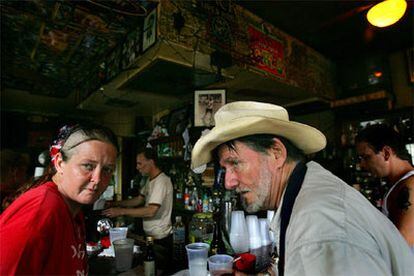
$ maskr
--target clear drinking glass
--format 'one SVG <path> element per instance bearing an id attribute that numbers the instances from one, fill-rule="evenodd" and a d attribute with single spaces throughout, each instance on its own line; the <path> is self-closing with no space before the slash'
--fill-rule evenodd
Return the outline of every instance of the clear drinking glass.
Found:
<path id="1" fill-rule="evenodd" d="M 132 266 L 133 256 L 134 240 L 132 239 L 118 239 L 113 242 L 115 257 L 116 270 L 120 272 L 129 270 Z"/>
<path id="2" fill-rule="evenodd" d="M 109 235 L 111 244 L 113 244 L 114 241 L 121 239 L 125 239 L 127 236 L 128 228 L 126 227 L 117 227 L 113 228 L 110 228 L 109 231 Z"/>
<path id="3" fill-rule="evenodd" d="M 207 274 L 207 262 L 209 246 L 207 243 L 192 243 L 185 246 L 186 248 L 188 259 L 188 263 L 190 276 L 206 276 Z"/>
<path id="4" fill-rule="evenodd" d="M 211 275 L 212 276 L 218 276 L 226 274 L 232 274 L 233 270 L 233 257 L 225 254 L 217 254 L 209 257 L 208 260 L 209 271 Z"/>

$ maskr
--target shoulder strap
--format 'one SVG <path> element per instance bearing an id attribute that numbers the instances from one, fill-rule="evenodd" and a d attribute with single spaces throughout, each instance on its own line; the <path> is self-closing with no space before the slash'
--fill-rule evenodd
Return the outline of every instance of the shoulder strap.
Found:
<path id="1" fill-rule="evenodd" d="M 300 161 L 296 166 L 292 173 L 291 177 L 289 179 L 281 208 L 281 225 L 279 243 L 279 257 L 278 266 L 279 276 L 284 276 L 285 251 L 285 239 L 286 231 L 288 226 L 292 211 L 295 200 L 301 188 L 307 169 L 306 165 Z"/>
<path id="2" fill-rule="evenodd" d="M 394 189 L 395 188 L 396 188 L 399 183 L 412 176 L 413 174 L 414 176 L 414 170 L 410 170 L 412 171 L 409 171 L 404 175 L 397 181 L 393 184 L 389 190 L 388 190 L 383 199 L 382 209 L 383 215 L 384 213 L 387 217 L 389 216 L 388 205 L 388 198 Z"/>

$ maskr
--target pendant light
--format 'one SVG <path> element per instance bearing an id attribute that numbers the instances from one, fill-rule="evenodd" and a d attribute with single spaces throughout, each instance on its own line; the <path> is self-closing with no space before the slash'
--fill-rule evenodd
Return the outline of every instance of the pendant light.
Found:
<path id="1" fill-rule="evenodd" d="M 397 22 L 404 14 L 407 8 L 407 4 L 405 0 L 386 0 L 375 5 L 368 11 L 367 16 L 367 20 L 373 25 L 377 27 L 386 27 L 391 25 Z"/>

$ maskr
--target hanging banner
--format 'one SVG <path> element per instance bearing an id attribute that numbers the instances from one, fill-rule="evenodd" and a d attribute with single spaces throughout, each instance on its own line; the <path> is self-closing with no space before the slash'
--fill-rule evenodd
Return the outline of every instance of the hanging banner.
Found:
<path id="1" fill-rule="evenodd" d="M 260 70 L 264 71 L 281 78 L 286 78 L 286 75 L 284 61 L 284 49 L 282 43 L 274 39 L 259 31 L 255 28 L 251 26 L 248 27 L 249 39 L 249 45 L 251 53 L 251 60 L 254 66 Z"/>

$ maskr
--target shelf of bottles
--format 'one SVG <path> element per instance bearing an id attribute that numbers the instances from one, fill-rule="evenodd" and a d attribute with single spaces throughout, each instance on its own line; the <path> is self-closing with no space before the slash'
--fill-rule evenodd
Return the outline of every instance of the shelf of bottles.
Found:
<path id="1" fill-rule="evenodd" d="M 176 221 L 173 236 L 176 240 L 175 246 L 176 250 L 175 254 L 177 263 L 182 263 L 183 256 L 182 243 L 183 243 L 182 234 L 183 229 L 185 229 L 185 244 L 196 242 L 202 242 L 210 244 L 210 255 L 218 253 L 233 252 L 228 242 L 228 234 L 229 222 L 232 206 L 235 206 L 236 194 L 231 191 L 225 191 L 223 185 L 224 171 L 220 170 L 214 177 L 214 183 L 207 185 L 203 181 L 202 176 L 194 173 L 188 169 L 184 171 L 178 169 L 177 165 L 173 165 L 172 170 L 175 181 L 175 205 L 174 212 L 176 216 Z"/>
<path id="2" fill-rule="evenodd" d="M 214 210 L 214 204 L 217 200 L 216 190 L 213 185 L 204 181 L 202 175 L 194 173 L 189 167 L 189 164 L 185 162 L 175 162 L 170 164 L 169 175 L 171 177 L 174 187 L 175 199 L 174 206 L 176 210 L 185 211 L 192 214 L 197 213 L 212 213 Z M 236 196 L 231 192 L 223 193 L 223 197 L 226 194 L 228 198 Z"/>
<path id="3" fill-rule="evenodd" d="M 183 156 L 183 147 L 184 145 L 182 137 L 178 136 L 164 136 L 150 141 L 151 145 L 156 149 L 158 157 L 161 159 L 164 158 L 182 158 Z"/>

